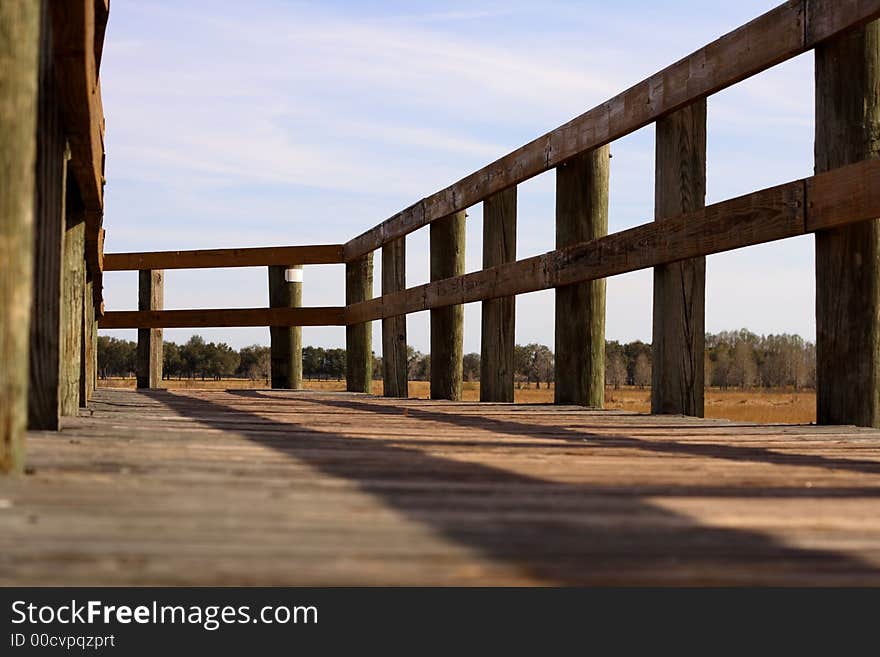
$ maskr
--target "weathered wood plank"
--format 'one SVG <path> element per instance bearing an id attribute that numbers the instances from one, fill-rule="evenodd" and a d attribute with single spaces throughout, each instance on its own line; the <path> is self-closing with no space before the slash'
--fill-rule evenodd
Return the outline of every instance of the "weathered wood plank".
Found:
<path id="1" fill-rule="evenodd" d="M 95 0 L 95 23 L 94 46 L 95 53 L 94 56 L 96 64 L 96 73 L 100 74 L 100 67 L 102 58 L 104 41 L 109 14 L 109 0 Z M 103 118 L 103 111 L 101 115 Z"/>
<path id="2" fill-rule="evenodd" d="M 705 256 L 656 266 L 654 270 L 651 412 L 702 417 L 704 413 L 705 289 Z M 706 182 L 706 103 L 703 99 L 659 120 L 656 127 L 655 220 L 691 213 L 705 206 Z"/>
<path id="3" fill-rule="evenodd" d="M 92 280 L 87 280 L 82 290 L 82 306 L 83 310 L 82 321 L 82 352 L 80 360 L 81 365 L 79 406 L 86 408 L 94 393 L 97 376 L 97 324 L 93 299 L 93 284 Z"/>
<path id="4" fill-rule="evenodd" d="M 84 239 L 86 226 L 81 212 L 72 212 L 71 199 L 68 199 L 67 216 L 67 226 L 63 242 L 61 304 L 61 366 L 59 399 L 61 414 L 65 416 L 76 415 L 80 409 L 83 344 L 83 291 L 86 281 L 86 270 L 84 258 Z"/>
<path id="5" fill-rule="evenodd" d="M 407 319 L 405 315 L 382 318 L 382 344 L 383 394 L 387 397 L 408 397 Z M 382 246 L 382 295 L 405 289 L 406 247 L 405 237 Z"/>
<path id="6" fill-rule="evenodd" d="M 880 0 L 791 0 L 713 42 L 586 113 L 527 144 L 445 189 L 428 197 L 351 240 L 345 246 L 345 260 L 358 257 L 431 222 L 480 202 L 491 195 L 557 166 L 568 159 L 631 133 L 672 112 L 809 50 L 823 41 L 880 16 Z M 810 6 L 809 27 L 805 14 Z"/>
<path id="7" fill-rule="evenodd" d="M 303 308 L 252 308 L 145 311 L 107 311 L 99 320 L 98 327 L 104 329 L 139 328 L 198 328 L 221 327 L 272 326 L 345 326 L 344 307 L 307 307 Z"/>
<path id="8" fill-rule="evenodd" d="M 430 315 L 430 394 L 432 399 L 460 400 L 462 391 L 464 310 L 462 305 L 446 305 L 432 308 Z M 440 221 L 432 223 L 430 227 L 430 277 L 432 281 L 442 281 L 465 274 L 465 232 L 466 212 L 460 211 Z"/>
<path id="9" fill-rule="evenodd" d="M 652 222 L 602 238 L 500 266 L 422 285 L 383 297 L 349 306 L 346 311 L 346 322 L 356 322 L 451 305 L 526 293 L 620 274 L 679 260 L 712 254 L 804 234 L 804 197 L 805 181 L 800 180 L 715 204 L 696 212 L 659 222 Z M 853 182 L 855 176 L 839 179 L 841 183 Z M 857 184 L 850 187 L 852 194 L 858 194 Z"/>
<path id="10" fill-rule="evenodd" d="M 35 243 L 34 247 L 29 370 L 28 425 L 31 429 L 58 430 L 61 404 L 60 397 L 62 359 L 61 342 L 61 312 L 63 241 L 65 229 L 65 205 L 67 190 L 67 165 L 69 156 L 60 109 L 60 103 L 55 81 L 58 77 L 54 67 L 52 30 L 44 15 L 41 32 L 37 142 Z"/>
<path id="11" fill-rule="evenodd" d="M 880 220 L 875 217 L 859 223 L 818 231 L 816 237 L 817 421 L 821 424 L 851 424 L 880 427 Z M 873 23 L 818 47 L 816 51 L 816 171 L 822 172 L 859 161 L 880 158 L 880 96 L 880 22 Z"/>
<path id="12" fill-rule="evenodd" d="M 485 300 L 481 307 L 480 400 L 486 402 L 514 402 L 515 296 Z M 517 187 L 512 187 L 486 199 L 483 206 L 483 269 L 516 261 Z"/>
<path id="13" fill-rule="evenodd" d="M 271 380 L 271 387 L 277 389 L 302 389 L 302 330 L 300 326 L 270 326 Z M 285 275 L 288 267 L 284 265 L 273 265 L 268 268 L 269 306 L 273 308 L 300 308 L 302 304 L 302 266 L 289 266 L 300 274 L 299 280 L 288 281 Z"/>
<path id="14" fill-rule="evenodd" d="M 109 253 L 103 255 L 103 271 L 117 271 L 151 269 L 174 269 L 265 266 L 287 265 L 291 263 L 306 264 L 343 264 L 342 245 L 310 245 L 306 246 L 292 246 L 198 250 L 130 253 Z"/>
<path id="15" fill-rule="evenodd" d="M 604 408 L 605 372 L 605 318 L 606 286 L 604 277 L 569 284 L 555 289 L 555 403 L 560 404 L 576 404 L 596 408 Z M 558 166 L 556 174 L 556 250 L 607 236 L 609 192 L 610 151 L 608 146 L 603 146 Z"/>
<path id="16" fill-rule="evenodd" d="M 372 392 L 372 322 L 346 323 L 346 374 L 347 390 L 351 392 Z M 371 253 L 354 261 L 346 263 L 346 305 L 355 304 L 373 298 L 373 254 Z M 344 308 L 341 313 L 344 318 Z"/>
<path id="17" fill-rule="evenodd" d="M 59 93 L 58 101 L 62 110 L 65 132 L 71 146 L 72 157 L 70 166 L 76 178 L 85 205 L 88 210 L 99 211 L 103 209 L 103 142 L 101 135 L 103 116 L 99 114 L 99 102 L 97 98 L 97 70 L 95 56 L 95 3 L 90 0 L 48 0 L 54 44 L 54 62 Z"/>
<path id="18" fill-rule="evenodd" d="M 807 232 L 812 232 L 844 226 L 880 217 L 880 162 L 873 160 L 867 160 L 822 173 L 806 180 L 808 202 L 806 222 Z"/>
<path id="19" fill-rule="evenodd" d="M 141 389 L 156 389 L 162 387 L 163 357 L 163 333 L 162 328 L 147 328 L 143 327 L 138 329 L 137 360 L 136 365 L 137 387 Z M 138 305 L 139 311 L 162 311 L 164 307 L 164 270 L 141 270 L 139 274 L 139 288 Z"/>
<path id="20" fill-rule="evenodd" d="M 6 36 L 0 40 L 0 142 L 3 146 L 0 150 L 0 365 L 0 464 L 0 473 L 20 472 L 23 468 L 25 444 L 24 436 L 27 420 L 28 359 L 34 248 L 36 134 L 37 122 L 40 28 L 40 6 L 30 0 L 11 0 L 0 4 L 0 32 Z"/>

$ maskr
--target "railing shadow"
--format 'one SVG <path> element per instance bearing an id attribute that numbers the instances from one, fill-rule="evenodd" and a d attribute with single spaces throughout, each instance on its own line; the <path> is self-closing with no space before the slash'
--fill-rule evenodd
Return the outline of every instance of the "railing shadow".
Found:
<path id="1" fill-rule="evenodd" d="M 776 451 L 761 447 L 697 443 L 654 439 L 648 440 L 616 434 L 598 436 L 590 432 L 591 428 L 601 432 L 602 426 L 592 427 L 588 423 L 579 425 L 583 432 L 554 425 L 550 431 L 553 438 L 580 443 L 599 436 L 599 442 L 591 442 L 592 446 L 621 447 L 661 453 L 668 453 L 779 465 L 807 466 L 880 475 L 880 462 Z M 412 408 L 408 405 L 407 412 L 413 417 L 469 428 L 478 428 L 515 436 L 532 436 L 542 427 L 513 421 Z M 328 406 L 388 415 L 400 415 L 401 408 L 354 399 L 350 400 L 309 397 L 301 401 Z M 228 390 L 229 394 L 250 397 L 261 396 L 258 390 Z M 692 425 L 663 425 L 664 429 L 693 429 Z M 645 425 L 646 430 L 659 428 Z M 723 428 L 731 428 L 724 425 L 718 425 Z"/>
<path id="2" fill-rule="evenodd" d="M 880 583 L 880 569 L 853 556 L 832 551 L 792 547 L 758 532 L 709 526 L 646 500 L 644 493 L 621 488 L 555 482 L 475 462 L 450 459 L 394 443 L 394 439 L 364 438 L 311 428 L 288 418 L 281 422 L 251 409 L 235 408 L 235 399 L 264 400 L 267 414 L 286 409 L 293 413 L 304 404 L 362 412 L 400 414 L 402 410 L 362 401 L 324 398 L 314 395 L 272 396 L 252 391 L 228 391 L 230 404 L 175 393 L 152 391 L 143 393 L 181 415 L 216 429 L 232 432 L 309 465 L 330 476 L 346 479 L 414 522 L 424 524 L 447 539 L 518 568 L 551 584 L 629 583 L 777 583 Z M 409 408 L 411 416 L 473 427 L 466 417 Z M 521 437 L 536 427 L 492 419 L 491 429 Z M 608 439 L 618 445 L 643 445 L 616 437 Z M 852 493 L 880 495 L 876 488 Z"/>

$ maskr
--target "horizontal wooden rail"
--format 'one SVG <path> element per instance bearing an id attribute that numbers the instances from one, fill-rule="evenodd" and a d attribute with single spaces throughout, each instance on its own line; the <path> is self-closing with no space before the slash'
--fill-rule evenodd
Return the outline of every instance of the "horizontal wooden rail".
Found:
<path id="1" fill-rule="evenodd" d="M 288 326 L 344 326 L 345 307 L 326 307 L 286 308 L 207 309 L 167 310 L 143 311 L 108 311 L 99 319 L 99 329 L 157 328 L 200 328 L 223 327 Z"/>
<path id="2" fill-rule="evenodd" d="M 863 162 L 709 206 L 702 210 L 662 221 L 649 223 L 599 239 L 507 264 L 410 288 L 347 307 L 345 321 L 351 324 L 411 313 L 441 307 L 526 293 L 624 273 L 690 258 L 708 255 L 800 235 L 819 230 L 880 217 L 880 159 Z"/>
<path id="3" fill-rule="evenodd" d="M 344 249 L 345 261 L 351 261 L 436 220 L 467 208 L 498 192 L 551 169 L 579 154 L 609 143 L 697 100 L 710 95 L 811 49 L 820 43 L 880 17 L 880 0 L 791 0 L 713 42 L 608 101 L 514 151 L 454 184 L 420 201 L 346 243 Z"/>
<path id="4" fill-rule="evenodd" d="M 125 253 L 114 253 L 104 254 L 104 271 L 116 271 L 204 268 L 223 268 L 283 265 L 338 264 L 343 262 L 343 245 L 310 245 L 306 246 L 293 246 L 173 251 Z"/>

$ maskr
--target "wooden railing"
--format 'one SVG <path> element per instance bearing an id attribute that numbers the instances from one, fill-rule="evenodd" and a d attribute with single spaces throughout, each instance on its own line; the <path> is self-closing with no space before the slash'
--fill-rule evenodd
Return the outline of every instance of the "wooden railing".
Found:
<path id="1" fill-rule="evenodd" d="M 872 346 L 880 342 L 876 311 L 880 306 L 880 244 L 852 237 L 880 216 L 880 165 L 874 136 L 880 127 L 880 101 L 877 97 L 880 0 L 794 0 L 778 7 L 663 70 L 608 101 L 398 213 L 341 246 L 313 247 L 346 264 L 346 308 L 312 309 L 312 314 L 269 315 L 268 309 L 247 311 L 234 321 L 346 324 L 349 391 L 371 391 L 371 320 L 383 320 L 384 394 L 406 396 L 406 313 L 431 310 L 432 397 L 457 399 L 461 391 L 462 303 L 483 301 L 481 400 L 513 401 L 514 295 L 556 288 L 556 401 L 601 406 L 604 399 L 604 277 L 655 267 L 652 411 L 702 415 L 705 255 L 817 232 L 817 325 L 819 360 L 819 421 L 877 425 L 880 420 L 880 367 Z M 817 175 L 705 207 L 706 97 L 811 49 L 816 49 Z M 607 236 L 609 143 L 654 122 L 658 123 L 655 221 Z M 557 170 L 556 249 L 536 257 L 515 261 L 516 185 L 551 169 Z M 238 252 L 182 252 L 178 254 L 121 254 L 105 256 L 105 269 L 270 264 Z M 100 326 L 203 326 L 242 311 L 147 311 L 139 313 L 107 313 Z M 405 287 L 405 236 L 431 225 L 431 283 Z M 484 203 L 483 270 L 464 274 L 464 212 L 477 203 Z M 382 248 L 382 294 L 373 299 L 372 252 Z M 871 355 L 868 370 L 836 357 L 863 348 Z M 835 387 L 846 389 L 849 399 L 843 400 Z M 839 255 L 848 248 L 852 263 Z"/>
<path id="2" fill-rule="evenodd" d="M 104 256 L 105 271 L 139 271 L 139 302 L 137 311 L 106 311 L 98 323 L 101 328 L 110 329 L 139 328 L 137 365 L 138 387 L 158 388 L 162 378 L 162 328 L 236 327 L 268 326 L 272 327 L 272 382 L 277 387 L 292 388 L 301 387 L 301 326 L 345 325 L 345 307 L 301 307 L 302 266 L 314 264 L 338 264 L 343 262 L 342 245 L 297 246 L 108 254 Z M 260 308 L 164 310 L 164 269 L 254 267 L 267 266 L 270 307 Z"/>

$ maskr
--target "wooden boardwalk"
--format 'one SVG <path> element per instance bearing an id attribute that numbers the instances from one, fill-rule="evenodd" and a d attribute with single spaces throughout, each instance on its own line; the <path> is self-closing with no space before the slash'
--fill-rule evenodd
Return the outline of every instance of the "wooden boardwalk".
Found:
<path id="1" fill-rule="evenodd" d="M 765 426 L 564 407 L 388 400 L 361 395 L 275 391 L 130 391 L 99 389 L 91 412 L 66 420 L 63 433 L 29 433 L 30 475 L 0 479 L 0 583 L 5 584 L 471 585 L 526 584 L 880 584 L 880 432 L 847 427 Z"/>

